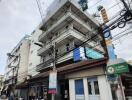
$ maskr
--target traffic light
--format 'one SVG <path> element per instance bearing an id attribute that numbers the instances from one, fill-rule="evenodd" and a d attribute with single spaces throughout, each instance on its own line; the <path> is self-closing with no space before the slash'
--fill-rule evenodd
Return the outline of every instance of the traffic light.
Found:
<path id="1" fill-rule="evenodd" d="M 87 10 L 88 9 L 87 0 L 79 0 L 79 2 L 78 2 L 80 5 L 83 11 Z"/>

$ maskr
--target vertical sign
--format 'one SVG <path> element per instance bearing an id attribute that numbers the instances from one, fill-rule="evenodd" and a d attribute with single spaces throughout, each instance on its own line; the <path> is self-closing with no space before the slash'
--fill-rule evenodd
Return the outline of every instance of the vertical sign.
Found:
<path id="1" fill-rule="evenodd" d="M 48 93 L 52 94 L 56 94 L 57 92 L 57 71 L 55 70 L 56 71 L 51 71 L 49 75 L 49 89 Z"/>
<path id="2" fill-rule="evenodd" d="M 105 8 L 103 8 L 102 10 L 101 8 L 101 13 L 104 23 L 107 23 L 109 21 Z"/>
<path id="3" fill-rule="evenodd" d="M 74 50 L 73 51 L 73 57 L 74 63 L 76 61 L 80 61 L 80 48 L 79 47 Z"/>

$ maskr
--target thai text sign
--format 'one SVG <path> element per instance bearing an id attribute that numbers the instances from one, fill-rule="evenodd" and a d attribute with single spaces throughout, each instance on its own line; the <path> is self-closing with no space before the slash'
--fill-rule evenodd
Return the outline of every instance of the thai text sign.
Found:
<path id="1" fill-rule="evenodd" d="M 112 64 L 114 65 L 108 66 L 107 71 L 108 74 L 119 74 L 127 72 L 129 72 L 128 64 L 124 62 L 125 63 Z"/>
<path id="2" fill-rule="evenodd" d="M 105 56 L 96 51 L 87 47 L 85 47 L 85 56 L 89 58 L 97 59 L 102 58 Z"/>

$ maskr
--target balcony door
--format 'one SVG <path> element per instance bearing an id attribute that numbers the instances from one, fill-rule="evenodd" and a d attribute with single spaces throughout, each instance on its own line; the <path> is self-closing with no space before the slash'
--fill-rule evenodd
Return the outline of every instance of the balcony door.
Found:
<path id="1" fill-rule="evenodd" d="M 89 100 L 100 100 L 100 94 L 99 89 L 98 82 L 96 78 L 91 78 L 89 79 L 88 80 L 88 90 Z"/>

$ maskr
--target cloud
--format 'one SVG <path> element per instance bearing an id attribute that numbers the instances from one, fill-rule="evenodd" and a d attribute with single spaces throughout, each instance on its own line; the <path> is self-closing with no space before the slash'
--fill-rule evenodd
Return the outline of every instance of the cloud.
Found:
<path id="1" fill-rule="evenodd" d="M 38 25 L 41 21 L 41 19 L 36 0 L 2 0 L 0 3 L 0 42 L 0 73 L 4 74 L 4 69 L 6 65 L 6 53 L 11 51 L 13 48 L 21 39 L 25 34 L 30 34 Z M 132 44 L 132 39 L 127 40 L 126 38 L 125 42 L 123 39 L 121 46 L 120 44 L 117 45 L 115 50 L 119 57 L 121 57 L 127 59 L 132 59 L 132 57 L 128 55 L 130 54 L 131 56 Z M 107 9 L 108 9 L 118 2 L 115 0 L 88 0 L 89 2 L 88 6 L 93 8 L 89 8 L 88 11 L 91 14 L 97 11 L 97 7 L 100 5 L 102 5 Z M 43 9 L 43 13 L 45 16 L 46 9 L 53 0 L 40 0 L 42 9 Z M 109 19 L 110 18 L 117 12 L 117 9 L 119 12 L 120 8 L 119 5 L 114 6 L 116 7 L 111 8 L 108 12 Z M 116 35 L 119 31 L 119 29 L 114 31 L 113 30 L 112 34 Z M 98 1 L 102 1 L 101 2 L 95 5 Z M 116 0 L 118 1 L 120 1 L 120 0 Z M 121 4 L 120 5 L 121 7 Z M 93 6 L 95 7 L 92 7 Z"/>
<path id="2" fill-rule="evenodd" d="M 38 8 L 38 4 L 37 6 L 36 0 L 2 0 L 0 3 L 0 36 L 1 34 L 0 41 L 0 69 L 1 67 L 0 73 L 4 74 L 4 72 L 6 64 L 6 53 L 11 51 L 13 48 L 21 39 L 25 34 L 30 34 L 40 23 L 42 19 L 41 20 L 40 14 Z M 42 6 L 44 10 L 45 9 L 46 11 L 46 9 L 53 0 L 48 0 L 50 1 L 44 0 L 44 2 Z"/>

